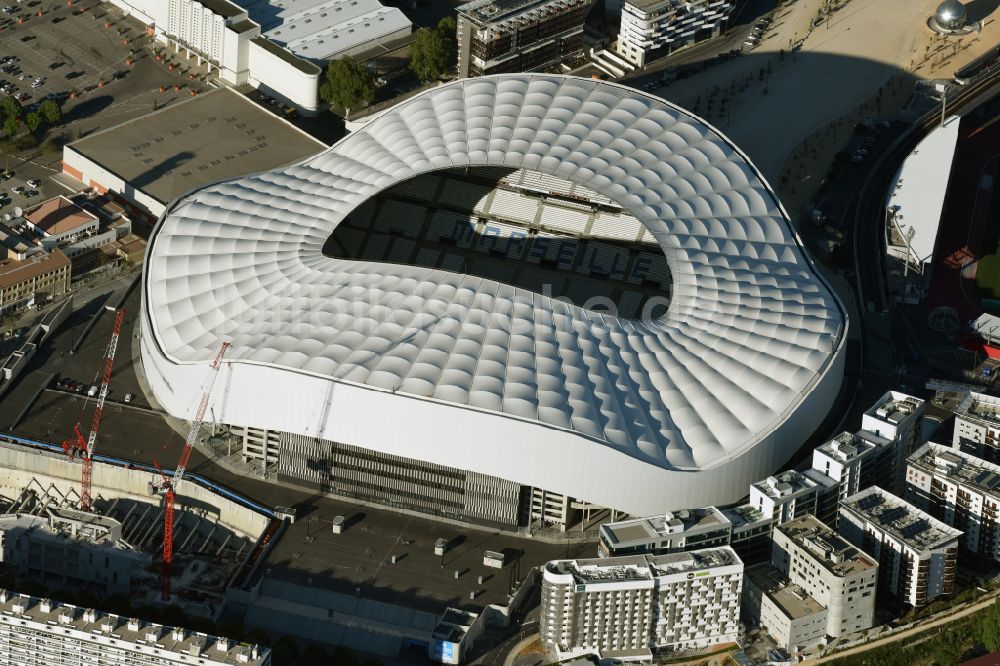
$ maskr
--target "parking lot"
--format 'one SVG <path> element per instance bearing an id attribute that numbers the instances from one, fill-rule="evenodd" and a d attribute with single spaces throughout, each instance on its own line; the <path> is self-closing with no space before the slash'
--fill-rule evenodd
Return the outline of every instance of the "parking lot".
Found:
<path id="1" fill-rule="evenodd" d="M 210 85 L 199 77 L 191 80 L 192 71 L 185 66 L 169 70 L 167 60 L 156 60 L 144 28 L 137 20 L 123 18 L 118 10 L 105 3 L 78 1 L 71 7 L 55 0 L 0 0 L 0 58 L 16 58 L 8 72 L 0 69 L 0 85 L 7 83 L 11 95 L 21 97 L 23 106 L 30 111 L 46 96 L 60 100 L 64 123 L 49 130 L 44 140 L 54 140 L 56 149 L 33 149 L 6 159 L 0 166 L 15 172 L 14 178 L 3 185 L 8 194 L 12 186 L 24 186 L 27 179 L 41 179 L 40 198 L 46 198 L 64 192 L 64 188 L 48 180 L 51 175 L 61 171 L 61 152 L 58 145 L 146 114 L 175 100 L 188 98 L 193 91 L 206 91 Z M 15 195 L 13 205 L 24 205 L 26 201 Z M 37 87 L 31 87 L 36 78 L 43 79 Z M 9 13 L 3 13 L 4 8 L 17 8 Z"/>

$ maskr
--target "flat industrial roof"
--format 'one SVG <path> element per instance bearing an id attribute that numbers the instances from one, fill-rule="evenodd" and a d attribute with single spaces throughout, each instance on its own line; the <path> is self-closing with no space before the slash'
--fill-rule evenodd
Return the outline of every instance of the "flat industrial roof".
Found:
<path id="1" fill-rule="evenodd" d="M 262 26 L 264 36 L 284 46 L 297 56 L 317 60 L 323 60 L 412 26 L 411 22 L 399 8 L 383 6 L 378 0 L 273 0 L 251 4 L 248 8 L 250 13 Z"/>
<path id="2" fill-rule="evenodd" d="M 306 158 L 328 148 L 324 144 L 231 89 L 222 88 L 72 142 L 67 147 L 105 168 L 164 204 L 190 191 L 216 182 L 280 167 Z"/>

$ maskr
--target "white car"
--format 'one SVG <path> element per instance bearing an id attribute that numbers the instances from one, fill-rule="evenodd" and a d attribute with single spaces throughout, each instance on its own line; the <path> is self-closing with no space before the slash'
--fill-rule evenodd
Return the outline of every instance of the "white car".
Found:
<path id="1" fill-rule="evenodd" d="M 126 393 L 124 397 L 124 401 L 125 403 L 129 403 L 131 402 L 133 398 L 133 394 L 129 393 Z"/>
<path id="2" fill-rule="evenodd" d="M 43 84 L 40 82 L 36 81 L 31 84 L 31 88 L 36 89 L 42 86 Z"/>
<path id="3" fill-rule="evenodd" d="M 97 385 L 93 385 L 88 389 L 87 394 L 89 397 L 94 397 L 97 395 L 98 391 L 98 387 Z"/>
<path id="4" fill-rule="evenodd" d="M 41 181 L 40 181 L 36 179 L 30 179 L 27 181 L 27 185 L 33 188 L 37 188 L 41 185 Z"/>
<path id="5" fill-rule="evenodd" d="M 14 193 L 19 194 L 25 191 L 25 187 L 21 186 L 16 186 L 11 188 L 11 192 Z"/>

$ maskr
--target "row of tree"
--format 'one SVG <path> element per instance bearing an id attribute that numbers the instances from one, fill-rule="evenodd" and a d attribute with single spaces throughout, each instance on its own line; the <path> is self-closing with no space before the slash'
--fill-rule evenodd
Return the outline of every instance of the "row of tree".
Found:
<path id="1" fill-rule="evenodd" d="M 62 119 L 62 113 L 59 104 L 53 99 L 45 99 L 40 103 L 35 111 L 26 112 L 19 101 L 11 96 L 0 97 L 0 113 L 3 119 L 3 130 L 8 138 L 13 138 L 19 133 L 22 123 L 35 136 L 42 134 L 47 127 L 57 125 Z"/>
<path id="2" fill-rule="evenodd" d="M 415 34 L 410 49 L 410 69 L 419 80 L 425 83 L 439 79 L 455 68 L 457 23 L 453 17 L 444 17 L 435 29 L 421 28 Z M 364 66 L 349 56 L 331 62 L 326 70 L 324 81 L 320 88 L 320 98 L 336 107 L 341 108 L 349 115 L 350 110 L 371 102 L 373 98 L 376 84 L 373 74 Z"/>

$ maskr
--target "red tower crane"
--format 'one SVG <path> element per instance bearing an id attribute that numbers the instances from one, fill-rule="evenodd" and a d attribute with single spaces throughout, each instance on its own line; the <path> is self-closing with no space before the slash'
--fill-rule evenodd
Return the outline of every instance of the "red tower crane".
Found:
<path id="1" fill-rule="evenodd" d="M 222 358 L 230 346 L 230 342 L 224 342 L 211 365 L 209 372 L 203 383 L 200 398 L 195 415 L 191 422 L 179 462 L 170 478 L 160 469 L 162 480 L 155 490 L 164 496 L 164 532 L 162 558 L 162 599 L 168 602 L 171 596 L 171 578 L 172 572 L 174 507 L 176 491 L 185 474 L 187 465 L 205 417 L 212 389 L 218 374 Z M 158 470 L 160 464 L 156 463 Z"/>
<path id="2" fill-rule="evenodd" d="M 116 315 L 112 335 L 105 353 L 103 373 L 95 411 L 92 418 L 91 427 L 88 438 L 84 440 L 80 428 L 79 421 L 74 427 L 74 435 L 72 439 L 67 440 L 62 443 L 65 452 L 72 458 L 81 456 L 82 468 L 81 488 L 79 508 L 83 511 L 90 511 L 92 503 L 91 489 L 93 454 L 106 398 L 108 393 L 113 364 L 125 312 L 124 309 L 119 309 Z"/>

